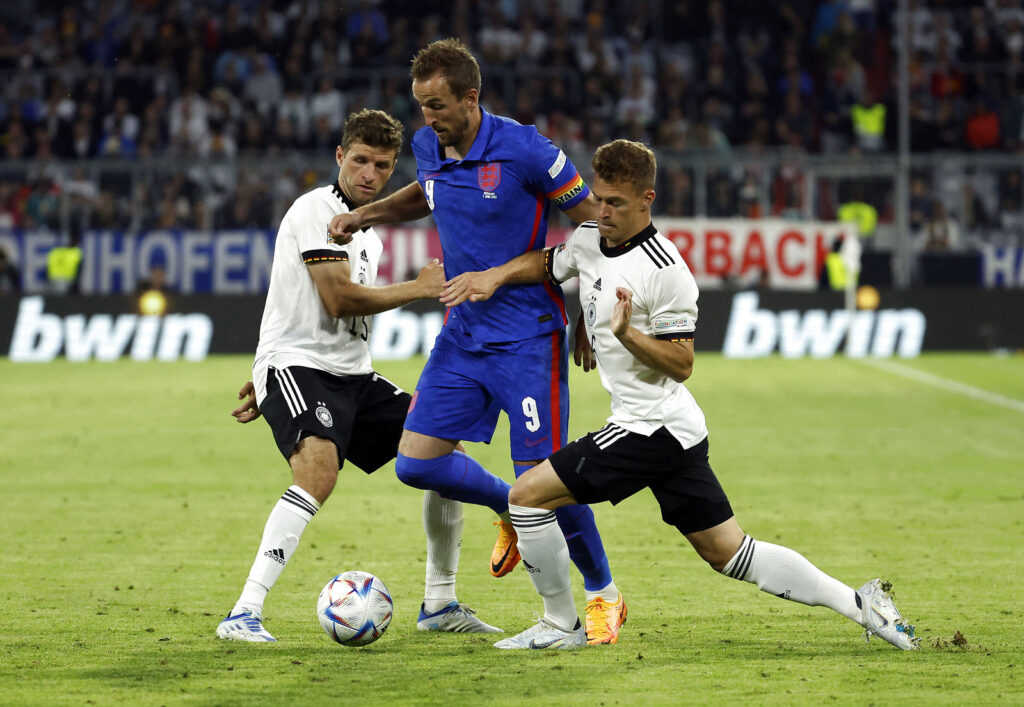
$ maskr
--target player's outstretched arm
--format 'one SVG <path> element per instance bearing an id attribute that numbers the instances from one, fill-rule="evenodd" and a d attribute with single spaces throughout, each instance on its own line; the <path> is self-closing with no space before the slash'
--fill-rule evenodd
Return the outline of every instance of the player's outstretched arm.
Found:
<path id="1" fill-rule="evenodd" d="M 259 418 L 261 414 L 256 401 L 254 385 L 252 381 L 247 381 L 238 392 L 238 399 L 245 401 L 230 413 L 241 423 L 247 423 Z"/>
<path id="2" fill-rule="evenodd" d="M 437 298 L 443 289 L 445 278 L 443 267 L 436 258 L 421 269 L 416 279 L 379 287 L 358 284 L 351 281 L 350 268 L 348 262 L 329 262 L 312 264 L 308 267 L 320 293 L 321 298 L 329 314 L 336 318 L 371 315 L 399 307 L 416 300 Z"/>
<path id="3" fill-rule="evenodd" d="M 431 213 L 428 203 L 418 182 L 412 182 L 386 198 L 367 204 L 347 213 L 335 215 L 332 219 L 328 229 L 333 241 L 343 245 L 350 241 L 354 233 L 363 228 L 383 223 L 399 223 L 423 218 Z"/>
<path id="4" fill-rule="evenodd" d="M 626 288 L 616 287 L 617 302 L 612 312 L 610 324 L 613 333 L 624 346 L 642 363 L 668 376 L 678 382 L 684 382 L 692 373 L 694 358 L 693 343 L 662 340 L 649 336 L 629 324 L 632 313 L 632 292 Z"/>
<path id="5" fill-rule="evenodd" d="M 519 256 L 500 266 L 483 271 L 473 271 L 460 274 L 445 283 L 440 299 L 447 307 L 453 307 L 466 301 L 477 302 L 489 299 L 500 286 L 507 284 L 537 282 L 544 282 L 547 278 L 546 274 L 544 250 L 534 250 Z"/>

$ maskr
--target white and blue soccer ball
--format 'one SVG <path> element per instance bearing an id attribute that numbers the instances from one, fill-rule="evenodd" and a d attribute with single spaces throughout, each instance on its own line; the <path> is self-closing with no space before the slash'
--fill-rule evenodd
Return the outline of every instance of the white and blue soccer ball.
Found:
<path id="1" fill-rule="evenodd" d="M 317 604 L 317 613 L 321 626 L 334 641 L 347 646 L 365 646 L 377 640 L 385 631 L 390 623 L 393 613 L 393 600 L 385 584 L 377 577 L 370 573 L 359 571 L 349 571 L 337 575 L 328 582 L 320 593 Z"/>

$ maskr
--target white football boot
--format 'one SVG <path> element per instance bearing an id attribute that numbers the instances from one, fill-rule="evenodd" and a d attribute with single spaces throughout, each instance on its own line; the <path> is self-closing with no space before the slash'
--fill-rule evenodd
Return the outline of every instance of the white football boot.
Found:
<path id="1" fill-rule="evenodd" d="M 427 614 L 422 603 L 417 623 L 417 629 L 424 631 L 486 633 L 501 633 L 502 629 L 489 625 L 475 616 L 475 611 L 463 604 L 453 600 L 439 611 Z"/>
<path id="2" fill-rule="evenodd" d="M 267 632 L 263 625 L 261 616 L 251 611 L 243 611 L 237 614 L 228 616 L 220 622 L 216 630 L 216 636 L 220 639 L 253 642 L 276 642 L 277 639 Z"/>
<path id="3" fill-rule="evenodd" d="M 572 630 L 565 630 L 549 622 L 541 617 L 533 626 L 518 634 L 494 643 L 495 647 L 501 649 L 548 649 L 571 650 L 587 646 L 587 636 L 585 630 L 577 618 L 576 627 Z"/>
<path id="4" fill-rule="evenodd" d="M 908 625 L 895 606 L 890 591 L 891 586 L 887 583 L 883 584 L 879 578 L 868 582 L 857 591 L 861 599 L 863 616 L 862 624 L 866 630 L 866 640 L 875 635 L 903 650 L 916 650 L 921 638 L 915 638 L 913 625 Z"/>

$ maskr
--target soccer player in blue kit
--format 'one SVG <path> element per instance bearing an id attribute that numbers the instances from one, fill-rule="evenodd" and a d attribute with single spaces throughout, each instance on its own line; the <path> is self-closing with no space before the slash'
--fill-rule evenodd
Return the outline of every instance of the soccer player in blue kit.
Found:
<path id="1" fill-rule="evenodd" d="M 530 126 L 487 113 L 479 106 L 480 68 L 468 49 L 456 39 L 437 40 L 419 52 L 411 64 L 412 90 L 427 124 L 414 135 L 412 145 L 417 164 L 417 180 L 392 195 L 331 219 L 330 233 L 342 243 L 359 229 L 377 224 L 414 220 L 432 214 L 441 239 L 447 278 L 503 264 L 517 255 L 545 247 L 548 213 L 552 202 L 577 223 L 596 218 L 595 203 L 577 170 L 565 154 Z M 499 413 L 505 410 L 510 422 L 511 454 L 517 477 L 559 449 L 567 441 L 568 405 L 566 318 L 561 288 L 548 284 L 524 284 L 503 288 L 486 302 L 468 302 L 447 310 L 445 322 L 415 390 L 400 443 L 395 472 L 407 484 L 426 489 L 446 488 L 448 498 L 494 506 L 509 487 L 497 487 L 490 474 L 470 458 L 453 451 L 458 441 L 490 441 Z M 614 644 L 627 613 L 624 600 L 614 583 L 591 509 L 576 504 L 559 509 L 557 518 L 573 561 L 583 576 L 587 594 L 586 633 L 590 644 Z M 515 530 L 510 522 L 498 521 L 499 535 L 491 560 L 492 575 L 503 576 L 520 560 Z M 420 623 L 429 623 L 433 612 L 442 608 L 423 605 Z"/>

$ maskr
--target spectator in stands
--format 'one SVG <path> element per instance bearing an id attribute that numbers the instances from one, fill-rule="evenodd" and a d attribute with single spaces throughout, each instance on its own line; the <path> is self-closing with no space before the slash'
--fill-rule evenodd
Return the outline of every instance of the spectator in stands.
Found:
<path id="1" fill-rule="evenodd" d="M 362 36 L 372 36 L 376 44 L 381 48 L 390 42 L 390 34 L 388 28 L 387 19 L 382 11 L 369 0 L 360 0 L 356 8 L 349 16 L 346 26 L 346 32 L 349 39 L 354 40 Z"/>
<path id="2" fill-rule="evenodd" d="M 190 83 L 185 88 L 181 96 L 171 103 L 169 114 L 169 127 L 170 137 L 173 149 L 184 154 L 194 154 L 198 152 L 199 147 L 208 136 L 208 117 L 207 102 L 199 95 L 196 83 Z"/>
<path id="3" fill-rule="evenodd" d="M 97 157 L 129 159 L 136 156 L 138 148 L 137 143 L 129 135 L 131 127 L 125 124 L 125 116 L 111 113 L 111 121 L 105 121 L 105 131 L 98 141 L 96 151 Z"/>
<path id="4" fill-rule="evenodd" d="M 993 225 L 984 201 L 976 186 L 970 181 L 964 181 L 960 200 L 961 208 L 961 220 L 965 231 L 972 232 L 985 233 Z"/>
<path id="5" fill-rule="evenodd" d="M 16 227 L 19 221 L 16 207 L 14 205 L 14 199 L 16 192 L 16 186 L 8 182 L 0 182 L 0 229 L 11 229 Z"/>
<path id="6" fill-rule="evenodd" d="M 923 176 L 917 175 L 912 178 L 910 188 L 911 195 L 909 211 L 910 231 L 915 240 L 921 240 L 929 221 L 931 206 L 928 186 Z"/>
<path id="7" fill-rule="evenodd" d="M 887 120 L 887 106 L 877 98 L 873 90 L 869 86 L 864 93 L 863 99 L 854 103 L 851 108 L 851 120 L 855 141 L 855 146 L 860 150 L 866 152 L 878 152 L 885 149 L 885 139 Z"/>
<path id="8" fill-rule="evenodd" d="M 670 107 L 666 116 L 657 124 L 654 139 L 654 144 L 659 147 L 671 150 L 684 150 L 687 146 L 687 139 L 689 131 L 689 124 L 685 117 L 681 106 L 676 105 Z"/>
<path id="9" fill-rule="evenodd" d="M 1000 134 L 999 115 L 979 96 L 973 101 L 971 110 L 966 119 L 965 126 L 965 141 L 968 148 L 976 150 L 992 149 L 1000 146 Z"/>
<path id="10" fill-rule="evenodd" d="M 549 41 L 548 37 L 538 25 L 537 20 L 532 12 L 524 11 L 520 13 L 520 26 L 519 30 L 516 57 L 516 66 L 520 71 L 527 70 L 533 67 L 542 65 L 542 59 L 548 47 Z"/>
<path id="11" fill-rule="evenodd" d="M 51 293 L 61 295 L 78 294 L 82 257 L 83 253 L 80 244 L 81 231 L 77 224 L 73 225 L 64 243 L 51 249 L 47 256 L 47 276 Z"/>
<path id="12" fill-rule="evenodd" d="M 6 250 L 0 245 L 0 296 L 7 295 L 18 295 L 21 291 L 21 276 L 20 271 L 16 265 L 11 261 Z"/>
<path id="13" fill-rule="evenodd" d="M 955 58 L 954 50 L 950 48 L 949 43 L 941 40 L 938 45 L 938 51 L 930 77 L 930 88 L 932 96 L 937 99 L 953 96 L 960 96 L 964 93 L 966 80 L 964 74 Z"/>
<path id="14" fill-rule="evenodd" d="M 134 142 L 138 140 L 141 125 L 138 117 L 131 112 L 128 97 L 120 96 L 114 100 L 113 111 L 104 117 L 102 123 L 103 130 L 106 135 L 116 134 L 124 139 Z"/>
<path id="15" fill-rule="evenodd" d="M 950 252 L 958 250 L 960 246 L 960 239 L 959 224 L 947 213 L 945 205 L 942 200 L 937 199 L 933 202 L 931 216 L 924 229 L 923 238 L 919 241 L 921 250 L 928 252 Z"/>
<path id="16" fill-rule="evenodd" d="M 797 90 L 790 90 L 784 97 L 784 109 L 776 121 L 776 133 L 779 143 L 784 146 L 810 150 L 814 145 L 813 122 L 810 113 L 804 108 L 802 94 Z"/>
<path id="17" fill-rule="evenodd" d="M 267 54 L 257 54 L 252 61 L 252 72 L 244 82 L 243 98 L 256 108 L 263 119 L 267 119 L 277 108 L 281 101 L 283 94 L 281 78 L 272 59 Z"/>
<path id="18" fill-rule="evenodd" d="M 345 101 L 343 95 L 336 87 L 330 78 L 324 76 L 319 80 L 317 89 L 310 101 L 310 111 L 315 125 L 318 120 L 323 119 L 330 133 L 335 135 L 340 131 L 343 118 L 347 114 Z"/>
<path id="19" fill-rule="evenodd" d="M 847 3 L 843 0 L 825 0 L 817 6 L 811 30 L 811 41 L 816 47 L 826 40 L 828 35 L 834 31 L 838 25 L 840 16 L 847 11 Z"/>
<path id="20" fill-rule="evenodd" d="M 5 132 L 0 135 L 0 143 L 3 147 L 3 154 L 6 159 L 19 160 L 28 158 L 30 154 L 30 143 L 23 123 L 19 120 L 14 120 L 9 123 Z"/>
<path id="21" fill-rule="evenodd" d="M 620 130 L 633 123 L 637 123 L 645 129 L 653 124 L 655 117 L 655 107 L 654 103 L 655 91 L 653 80 L 642 75 L 640 65 L 634 65 L 633 74 L 626 83 L 626 90 L 617 103 L 615 121 Z"/>
<path id="22" fill-rule="evenodd" d="M 963 149 L 965 137 L 962 120 L 959 115 L 956 104 L 952 98 L 946 97 L 938 103 L 934 120 L 934 132 L 936 145 L 939 149 L 954 150 Z"/>
<path id="23" fill-rule="evenodd" d="M 663 208 L 666 215 L 674 217 L 691 217 L 695 216 L 694 203 L 694 193 L 692 179 L 689 172 L 684 168 L 677 166 L 670 166 L 660 171 L 660 178 L 665 187 L 659 192 L 668 196 L 662 198 L 666 202 Z"/>

